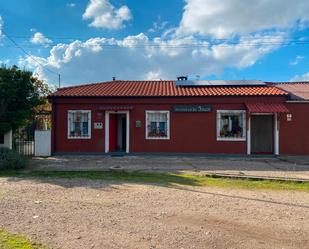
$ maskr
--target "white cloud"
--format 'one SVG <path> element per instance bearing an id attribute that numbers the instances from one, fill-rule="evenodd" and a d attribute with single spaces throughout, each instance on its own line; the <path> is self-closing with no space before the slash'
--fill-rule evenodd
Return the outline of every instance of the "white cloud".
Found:
<path id="1" fill-rule="evenodd" d="M 294 66 L 298 64 L 306 58 L 303 56 L 298 55 L 297 57 L 296 55 L 296 58 L 290 62 L 290 65 Z"/>
<path id="2" fill-rule="evenodd" d="M 124 22 L 132 19 L 132 15 L 130 9 L 125 5 L 124 5 L 117 9 L 107 0 L 90 0 L 90 1 L 83 15 L 83 19 L 92 19 L 92 22 L 88 25 L 90 26 L 98 28 L 114 29 L 118 29 L 124 27 Z"/>
<path id="3" fill-rule="evenodd" d="M 2 31 L 4 23 L 2 16 L 0 14 L 0 39 L 1 39 L 3 35 Z"/>
<path id="4" fill-rule="evenodd" d="M 309 81 L 309 72 L 307 73 L 306 73 L 302 75 L 298 75 L 294 76 L 291 80 L 292 82 L 296 82 Z"/>
<path id="5" fill-rule="evenodd" d="M 31 43 L 35 44 L 48 46 L 51 42 L 52 44 L 52 40 L 51 40 L 46 37 L 40 32 L 36 32 L 30 40 Z"/>
<path id="6" fill-rule="evenodd" d="M 66 84 L 76 84 L 84 82 L 93 82 L 111 80 L 114 75 L 119 79 L 152 79 L 150 78 L 175 79 L 177 75 L 186 74 L 196 74 L 201 75 L 216 74 L 220 74 L 223 68 L 231 67 L 241 69 L 252 65 L 265 54 L 269 53 L 278 47 L 278 45 L 258 45 L 265 39 L 270 39 L 270 37 L 253 36 L 248 44 L 243 47 L 243 40 L 236 44 L 225 44 L 225 43 L 213 45 L 205 41 L 200 41 L 191 36 L 184 38 L 178 38 L 167 40 L 158 37 L 150 40 L 144 33 L 134 36 L 129 36 L 121 40 L 102 38 L 93 38 L 84 42 L 80 41 L 75 41 L 68 44 L 58 44 L 51 49 L 49 57 L 36 57 L 41 63 L 50 69 L 61 73 L 62 77 Z M 44 79 L 50 82 L 56 82 L 56 77 L 43 70 L 39 64 L 30 57 L 25 57 L 20 60 L 20 65 L 27 65 L 31 67 Z M 282 33 L 278 33 L 276 39 L 282 37 Z"/>
<path id="7" fill-rule="evenodd" d="M 59 44 L 51 48 L 49 56 L 45 57 L 36 57 L 37 61 L 54 71 L 60 72 L 66 85 L 111 80 L 114 75 L 119 79 L 174 79 L 179 75 L 215 75 L 219 76 L 225 68 L 243 69 L 252 66 L 261 58 L 279 48 L 288 40 L 290 31 L 296 28 L 304 28 L 309 19 L 309 2 L 304 0 L 289 1 L 285 0 L 265 0 L 256 2 L 237 0 L 186 0 L 183 16 L 179 26 L 167 28 L 167 23 L 157 20 L 149 32 L 161 30 L 162 36 L 151 39 L 143 33 L 121 39 L 98 37 L 83 41 L 77 40 L 67 44 Z M 91 20 L 90 26 L 117 29 L 123 27 L 125 22 L 132 18 L 131 13 L 127 6 L 116 8 L 107 0 L 91 0 L 86 9 L 83 18 Z M 30 57 L 24 57 L 19 60 L 20 65 L 26 65 L 31 67 L 45 80 L 56 83 L 57 77 L 48 73 L 35 61 Z M 309 73 L 301 76 L 295 76 L 295 79 L 309 78 Z M 297 63 L 303 59 L 296 57 Z M 212 38 L 228 38 L 222 40 Z"/>
<path id="8" fill-rule="evenodd" d="M 255 1 L 233 0 L 186 0 L 184 11 L 180 25 L 177 31 L 178 35 L 196 34 L 209 36 L 217 38 L 228 38 L 234 35 L 245 35 L 256 32 L 277 29 L 279 30 L 292 28 L 297 25 L 303 29 L 305 25 L 309 24 L 309 0 L 271 0 Z"/>
<path id="9" fill-rule="evenodd" d="M 72 8 L 76 7 L 76 4 L 74 3 L 67 3 L 66 6 L 70 8 Z"/>
<path id="10" fill-rule="evenodd" d="M 167 28 L 166 27 L 168 23 L 167 21 L 162 21 L 160 16 L 158 16 L 157 21 L 153 22 L 152 26 L 149 30 L 148 28 L 148 32 L 155 33 L 153 32 L 158 32 L 163 30 Z"/>

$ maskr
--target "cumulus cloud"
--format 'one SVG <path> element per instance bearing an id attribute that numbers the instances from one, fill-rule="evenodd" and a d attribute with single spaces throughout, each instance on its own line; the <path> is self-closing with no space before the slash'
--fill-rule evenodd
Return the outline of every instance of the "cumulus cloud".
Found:
<path id="1" fill-rule="evenodd" d="M 36 32 L 30 40 L 31 43 L 35 44 L 48 46 L 51 42 L 52 44 L 52 40 L 51 40 L 46 37 L 40 32 Z"/>
<path id="2" fill-rule="evenodd" d="M 88 25 L 90 26 L 98 28 L 114 29 L 118 29 L 124 27 L 124 22 L 128 21 L 132 19 L 132 15 L 130 10 L 125 4 L 119 8 L 115 8 L 108 0 L 90 0 L 90 1 L 83 15 L 83 19 L 90 19 L 93 21 Z"/>
<path id="3" fill-rule="evenodd" d="M 309 2 L 304 0 L 289 1 L 285 0 L 263 0 L 253 4 L 248 1 L 236 0 L 186 0 L 183 16 L 178 26 L 167 28 L 165 23 L 159 19 L 154 23 L 153 30 L 160 30 L 161 36 L 152 39 L 143 33 L 121 39 L 98 37 L 83 41 L 76 40 L 70 43 L 61 43 L 51 48 L 47 57 L 36 57 L 36 61 L 29 57 L 22 57 L 18 63 L 31 67 L 42 78 L 52 83 L 57 81 L 57 77 L 48 73 L 40 64 L 54 71 L 61 73 L 64 85 L 111 80 L 114 75 L 118 79 L 174 79 L 180 75 L 198 75 L 202 76 L 213 75 L 219 76 L 225 68 L 243 69 L 252 66 L 261 58 L 279 48 L 287 41 L 291 30 L 303 28 L 306 24 L 309 16 Z M 107 0 L 91 0 L 82 18 L 92 20 L 90 26 L 114 29 L 123 27 L 124 23 L 132 18 L 131 13 L 127 6 L 116 8 Z M 295 80 L 308 77 L 309 73 L 301 76 L 295 76 Z M 296 58 L 298 62 L 302 59 Z"/>
<path id="4" fill-rule="evenodd" d="M 68 44 L 59 44 L 55 46 L 50 50 L 50 54 L 47 58 L 41 57 L 35 57 L 42 64 L 52 70 L 61 72 L 62 77 L 67 84 L 76 84 L 84 82 L 93 82 L 111 80 L 114 75 L 119 79 L 174 79 L 181 74 L 197 74 L 201 75 L 218 74 L 225 68 L 231 67 L 241 69 L 253 65 L 258 59 L 276 49 L 279 45 L 259 45 L 264 39 L 268 39 L 271 37 L 253 36 L 250 41 L 245 47 L 242 40 L 235 44 L 211 44 L 206 41 L 201 41 L 191 36 L 166 40 L 159 37 L 152 39 L 142 33 L 135 36 L 129 36 L 123 39 L 119 40 L 111 38 L 93 38 L 84 42 L 78 40 Z M 27 65 L 32 67 L 41 77 L 49 82 L 56 82 L 56 77 L 49 74 L 35 61 L 30 57 L 25 57 L 20 60 L 20 65 Z M 272 37 L 276 39 L 284 37 L 280 33 Z"/>
<path id="5" fill-rule="evenodd" d="M 186 0 L 184 11 L 181 22 L 177 30 L 178 35 L 196 34 L 209 36 L 217 38 L 228 38 L 234 35 L 245 35 L 256 32 L 275 29 L 285 29 L 292 28 L 298 25 L 302 29 L 309 24 L 309 0 L 268 0 L 258 1 L 228 0 Z"/>

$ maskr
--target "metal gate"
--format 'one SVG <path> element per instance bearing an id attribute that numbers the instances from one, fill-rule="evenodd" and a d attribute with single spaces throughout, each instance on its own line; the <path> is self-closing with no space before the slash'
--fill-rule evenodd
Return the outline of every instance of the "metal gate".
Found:
<path id="1" fill-rule="evenodd" d="M 34 156 L 34 141 L 29 141 L 15 140 L 13 143 L 13 149 L 18 153 L 22 155 L 29 156 Z"/>

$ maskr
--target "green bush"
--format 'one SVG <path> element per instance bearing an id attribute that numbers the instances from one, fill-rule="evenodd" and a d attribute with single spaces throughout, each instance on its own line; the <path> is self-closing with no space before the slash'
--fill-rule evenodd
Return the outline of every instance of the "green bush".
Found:
<path id="1" fill-rule="evenodd" d="M 24 168 L 26 165 L 26 158 L 23 156 L 14 151 L 7 148 L 0 148 L 0 170 L 11 170 Z"/>

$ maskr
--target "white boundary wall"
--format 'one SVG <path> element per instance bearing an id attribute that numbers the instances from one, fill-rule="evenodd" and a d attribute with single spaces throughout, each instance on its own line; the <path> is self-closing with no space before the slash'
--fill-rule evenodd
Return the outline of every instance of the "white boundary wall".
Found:
<path id="1" fill-rule="evenodd" d="M 4 143 L 2 144 L 0 144 L 0 147 L 5 147 L 11 149 L 12 149 L 12 130 L 8 132 L 9 133 L 4 134 Z"/>
<path id="2" fill-rule="evenodd" d="M 49 130 L 45 131 L 35 131 L 35 156 L 50 156 L 51 154 L 51 131 Z"/>

